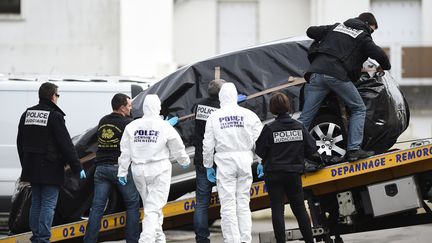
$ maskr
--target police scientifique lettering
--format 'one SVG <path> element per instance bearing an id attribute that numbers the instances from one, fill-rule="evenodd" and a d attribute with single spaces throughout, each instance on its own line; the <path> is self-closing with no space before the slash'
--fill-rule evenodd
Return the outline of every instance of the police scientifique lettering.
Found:
<path id="1" fill-rule="evenodd" d="M 160 133 L 159 131 L 151 130 L 136 130 L 134 133 L 134 142 L 149 143 L 156 143 L 159 137 Z"/>
<path id="2" fill-rule="evenodd" d="M 235 115 L 236 116 L 230 116 L 220 117 L 219 120 L 220 125 L 220 129 L 231 128 L 245 127 L 244 126 L 244 117 Z"/>

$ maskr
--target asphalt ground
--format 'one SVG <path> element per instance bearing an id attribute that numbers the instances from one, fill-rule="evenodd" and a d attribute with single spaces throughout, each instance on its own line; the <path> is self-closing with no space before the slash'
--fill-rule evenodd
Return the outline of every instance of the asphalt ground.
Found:
<path id="1" fill-rule="evenodd" d="M 380 243 L 384 242 L 399 243 L 428 243 L 432 242 L 432 224 L 425 225 L 422 225 L 376 231 L 344 235 L 342 237 L 345 243 Z M 195 238 L 194 231 L 166 230 L 165 233 L 167 238 L 167 242 L 195 243 L 194 236 Z M 259 238 L 258 233 L 263 232 L 272 231 L 271 219 L 254 219 L 252 230 L 253 243 L 259 243 Z M 210 228 L 211 232 L 210 239 L 212 243 L 223 243 L 222 233 L 220 227 L 220 221 L 216 221 L 214 225 Z M 286 228 L 298 228 L 296 221 L 292 219 L 286 219 Z M 126 241 L 113 241 L 116 243 L 122 243 Z M 290 241 L 293 242 L 304 242 L 302 241 Z"/>
<path id="2" fill-rule="evenodd" d="M 380 243 L 384 242 L 399 243 L 428 243 L 432 242 L 432 224 L 425 224 L 427 225 L 422 225 L 368 232 L 344 235 L 342 237 L 345 243 Z M 272 231 L 272 225 L 270 217 L 271 214 L 269 209 L 253 212 L 252 236 L 253 238 L 252 243 L 259 243 L 259 233 Z M 168 243 L 175 243 L 179 242 L 186 243 L 195 243 L 195 235 L 193 231 L 181 230 L 166 230 L 165 232 Z M 223 241 L 222 232 L 220 226 L 220 222 L 218 219 L 210 229 L 211 232 L 210 239 L 212 243 L 222 243 Z M 293 217 L 288 205 L 286 208 L 286 228 L 298 228 L 297 223 Z M 106 241 L 106 243 L 125 243 L 124 239 L 123 241 Z M 293 242 L 304 242 L 302 241 L 290 241 Z"/>

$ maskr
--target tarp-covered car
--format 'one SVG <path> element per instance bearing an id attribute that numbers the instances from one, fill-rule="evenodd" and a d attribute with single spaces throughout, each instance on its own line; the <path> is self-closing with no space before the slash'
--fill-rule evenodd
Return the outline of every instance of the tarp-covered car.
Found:
<path id="1" fill-rule="evenodd" d="M 133 103 L 133 118 L 142 117 L 142 104 L 146 94 L 158 94 L 162 102 L 162 115 L 183 117 L 190 114 L 196 101 L 207 95 L 207 87 L 210 81 L 215 78 L 215 67 L 220 67 L 220 77 L 235 84 L 239 93 L 249 95 L 287 83 L 290 77 L 302 77 L 309 65 L 307 54 L 308 49 L 312 42 L 310 39 L 293 38 L 286 39 L 245 49 L 213 57 L 182 68 L 169 75 L 134 98 Z M 363 147 L 380 153 L 392 147 L 400 134 L 407 128 L 409 120 L 409 111 L 408 106 L 394 79 L 387 73 L 382 77 L 375 76 L 371 73 L 365 73 L 356 84 L 367 107 L 367 114 Z M 317 144 L 320 153 L 329 157 L 342 157 L 346 151 L 346 119 L 341 116 L 349 116 L 349 112 L 343 112 L 343 107 L 334 95 L 329 95 L 312 124 L 310 130 L 317 140 Z M 56 212 L 56 223 L 64 223 L 79 219 L 82 215 L 86 213 L 91 205 L 93 186 L 92 175 L 94 171 L 93 158 L 83 164 L 89 176 L 86 182 L 79 181 L 77 177 L 72 177 L 69 173 L 60 194 Z M 173 162 L 173 176 L 169 200 L 175 199 L 182 195 L 195 189 L 195 175 L 193 166 L 186 171 L 181 168 L 177 163 Z M 270 94 L 241 102 L 241 105 L 254 111 L 264 123 L 274 118 L 268 110 L 268 105 Z M 95 151 L 96 135 L 96 127 L 73 139 L 80 157 L 88 156 Z M 189 155 L 193 157 L 192 137 L 194 136 L 194 119 L 188 119 L 175 126 L 187 147 Z M 302 85 L 295 85 L 282 90 L 291 98 L 295 112 L 300 111 L 302 102 Z M 105 212 L 111 212 L 123 209 L 120 194 L 113 189 Z M 15 205 L 24 204 L 16 200 Z M 19 232 L 11 227 L 12 232 Z"/>

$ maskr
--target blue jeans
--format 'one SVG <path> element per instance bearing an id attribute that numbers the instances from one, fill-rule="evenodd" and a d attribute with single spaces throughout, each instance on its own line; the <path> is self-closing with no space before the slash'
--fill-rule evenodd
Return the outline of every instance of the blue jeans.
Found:
<path id="1" fill-rule="evenodd" d="M 195 165 L 196 175 L 196 204 L 194 214 L 194 229 L 196 236 L 196 243 L 206 242 L 210 242 L 209 238 L 210 234 L 208 224 L 208 210 L 210 203 L 212 188 L 215 185 L 209 181 L 208 182 L 206 169 L 203 165 Z"/>
<path id="2" fill-rule="evenodd" d="M 319 109 L 322 102 L 331 90 L 338 95 L 350 109 L 351 113 L 349 123 L 349 127 L 347 147 L 348 150 L 356 150 L 360 149 L 363 139 L 364 125 L 366 113 L 366 108 L 362 99 L 357 89 L 351 81 L 343 81 L 327 75 L 315 73 L 311 75 L 310 82 L 305 85 L 305 101 L 302 112 L 299 119 L 308 129 L 309 127 Z"/>
<path id="3" fill-rule="evenodd" d="M 33 236 L 29 239 L 34 243 L 40 243 L 49 242 L 51 235 L 50 229 L 53 221 L 55 207 L 56 207 L 59 191 L 59 186 L 55 185 L 50 185 L 31 183 L 32 197 L 32 201 L 30 210 L 29 221 L 30 226 Z"/>
<path id="4" fill-rule="evenodd" d="M 117 177 L 118 167 L 113 165 L 103 164 L 96 167 L 94 178 L 94 195 L 93 200 L 86 231 L 84 238 L 84 242 L 88 243 L 93 242 L 97 242 L 99 230 L 100 230 L 100 222 L 102 218 L 112 184 L 116 186 L 122 195 L 126 208 L 126 217 L 125 238 L 127 243 L 138 242 L 140 232 L 139 217 L 139 195 L 134 183 L 130 169 L 127 178 L 127 184 L 124 186 L 120 185 Z"/>

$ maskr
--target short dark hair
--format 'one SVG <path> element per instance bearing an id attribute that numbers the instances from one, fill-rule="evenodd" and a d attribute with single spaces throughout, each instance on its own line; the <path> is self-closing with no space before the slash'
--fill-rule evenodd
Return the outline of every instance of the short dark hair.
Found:
<path id="1" fill-rule="evenodd" d="M 218 95 L 222 85 L 225 83 L 226 83 L 226 81 L 222 79 L 214 79 L 216 80 L 212 80 L 209 84 L 207 91 L 210 97 L 218 97 Z"/>
<path id="2" fill-rule="evenodd" d="M 51 97 L 57 93 L 58 87 L 58 86 L 54 84 L 49 82 L 44 82 L 40 87 L 38 93 L 39 99 L 46 99 L 51 100 Z"/>
<path id="3" fill-rule="evenodd" d="M 122 93 L 118 93 L 114 95 L 111 101 L 111 105 L 113 110 L 117 110 L 122 106 L 126 106 L 128 103 L 128 99 L 130 99 L 131 98 L 127 95 Z"/>
<path id="4" fill-rule="evenodd" d="M 365 13 L 361 13 L 357 18 L 361 20 L 367 24 L 368 25 L 374 25 L 378 30 L 378 25 L 376 19 L 372 13 L 368 12 L 363 12 Z"/>
<path id="5" fill-rule="evenodd" d="M 272 96 L 269 103 L 269 108 L 271 113 L 275 115 L 281 115 L 287 113 L 292 113 L 291 104 L 288 97 L 283 93 L 279 92 L 275 92 Z"/>

